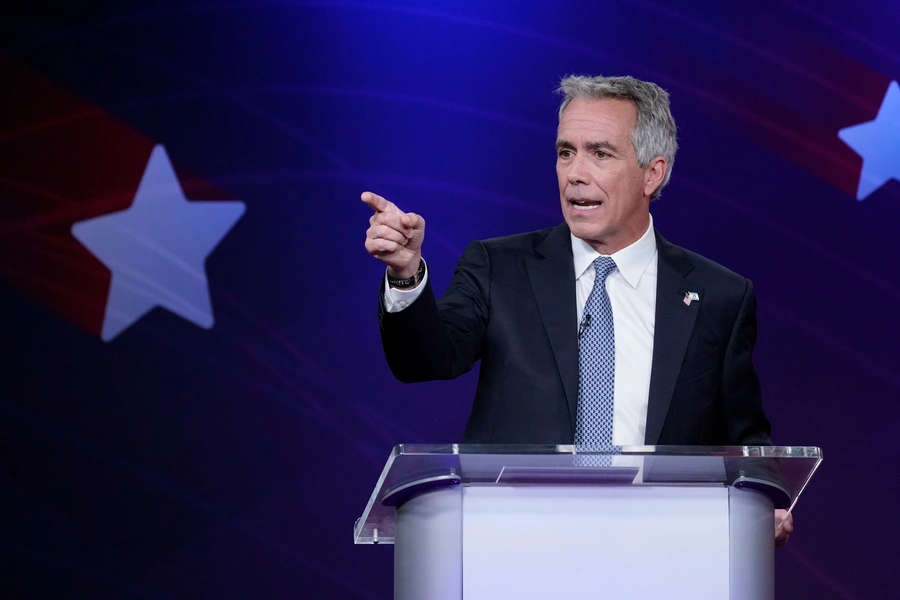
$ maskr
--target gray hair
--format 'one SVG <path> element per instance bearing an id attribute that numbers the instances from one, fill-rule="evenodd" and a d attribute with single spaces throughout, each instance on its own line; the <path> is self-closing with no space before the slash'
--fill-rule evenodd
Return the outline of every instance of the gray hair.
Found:
<path id="1" fill-rule="evenodd" d="M 637 157 L 638 163 L 642 168 L 648 166 L 655 157 L 662 156 L 667 160 L 667 170 L 661 183 L 651 196 L 651 200 L 658 198 L 662 189 L 669 181 L 677 148 L 675 121 L 670 111 L 668 93 L 656 84 L 636 79 L 630 76 L 608 77 L 598 76 L 594 77 L 570 75 L 562 79 L 557 92 L 561 93 L 564 97 L 559 109 L 559 119 L 570 102 L 575 99 L 621 99 L 631 101 L 637 107 L 637 122 L 631 134 L 631 138 Z"/>

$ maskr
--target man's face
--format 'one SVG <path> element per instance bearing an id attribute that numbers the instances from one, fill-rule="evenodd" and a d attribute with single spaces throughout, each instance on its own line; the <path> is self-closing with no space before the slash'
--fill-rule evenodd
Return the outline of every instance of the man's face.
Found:
<path id="1" fill-rule="evenodd" d="M 649 225 L 649 197 L 659 184 L 665 172 L 665 160 L 659 157 L 644 169 L 639 166 L 630 133 L 636 125 L 637 109 L 631 101 L 616 99 L 574 99 L 564 110 L 558 127 L 556 168 L 564 218 L 573 234 L 589 243 L 594 249 L 604 254 L 611 254 L 629 245 L 641 237 Z"/>

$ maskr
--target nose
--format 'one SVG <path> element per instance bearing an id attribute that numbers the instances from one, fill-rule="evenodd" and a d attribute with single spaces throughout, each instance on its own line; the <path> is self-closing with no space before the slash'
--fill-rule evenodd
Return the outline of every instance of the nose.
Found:
<path id="1" fill-rule="evenodd" d="M 590 176 L 584 155 L 580 154 L 575 156 L 569 166 L 569 169 L 567 175 L 567 179 L 570 184 L 588 184 L 590 181 Z"/>

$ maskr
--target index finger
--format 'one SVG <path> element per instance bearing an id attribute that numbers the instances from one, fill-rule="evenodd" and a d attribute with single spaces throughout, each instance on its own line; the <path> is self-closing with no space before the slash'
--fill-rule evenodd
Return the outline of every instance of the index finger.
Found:
<path id="1" fill-rule="evenodd" d="M 379 195 L 367 191 L 362 193 L 361 197 L 362 201 L 375 211 L 380 213 L 392 210 L 397 210 L 395 205 Z"/>

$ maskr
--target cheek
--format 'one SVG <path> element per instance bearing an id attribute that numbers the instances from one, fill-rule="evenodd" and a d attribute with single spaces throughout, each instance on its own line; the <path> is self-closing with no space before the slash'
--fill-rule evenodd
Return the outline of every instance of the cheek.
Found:
<path id="1" fill-rule="evenodd" d="M 619 181 L 615 174 L 608 171 L 599 170 L 592 175 L 592 178 L 596 185 L 608 195 L 616 195 L 620 181 Z"/>
<path id="2" fill-rule="evenodd" d="M 630 171 L 626 177 L 623 177 L 623 182 L 627 184 L 630 189 L 643 189 L 646 180 L 644 172 L 638 169 Z"/>
<path id="3" fill-rule="evenodd" d="M 606 173 L 602 180 L 601 185 L 610 192 L 618 196 L 629 196 L 634 194 L 635 190 L 642 189 L 643 186 L 640 178 L 630 173 Z"/>

